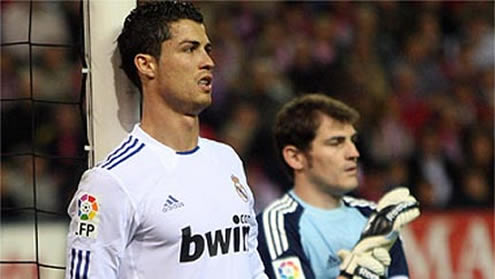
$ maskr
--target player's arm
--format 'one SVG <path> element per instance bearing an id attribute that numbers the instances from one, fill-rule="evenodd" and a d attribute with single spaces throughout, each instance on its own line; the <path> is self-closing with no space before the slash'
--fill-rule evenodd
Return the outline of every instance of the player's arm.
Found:
<path id="1" fill-rule="evenodd" d="M 285 222 L 281 224 L 277 222 L 272 222 L 271 214 L 276 214 L 276 212 L 265 211 L 258 215 L 257 219 L 259 228 L 258 233 L 258 250 L 265 267 L 265 271 L 269 278 L 289 278 L 290 273 L 299 273 L 299 278 L 314 279 L 315 275 L 311 267 L 310 262 L 303 250 L 298 232 L 297 227 L 291 226 L 290 222 Z M 281 229 L 282 224 L 284 233 L 280 233 Z"/>
<path id="2" fill-rule="evenodd" d="M 399 237 L 389 252 L 392 260 L 387 273 L 390 279 L 397 278 L 409 278 L 409 272 L 406 258 L 405 253 L 403 247 L 403 243 Z"/>
<path id="3" fill-rule="evenodd" d="M 249 232 L 248 244 L 249 248 L 249 252 L 250 268 L 253 272 L 253 279 L 267 279 L 267 276 L 265 272 L 265 268 L 259 253 L 257 249 L 258 245 L 258 239 L 257 241 L 258 233 L 258 226 L 256 220 L 252 220 L 253 223 Z M 254 208 L 252 217 L 254 215 Z"/>
<path id="4" fill-rule="evenodd" d="M 134 210 L 128 198 L 116 180 L 110 173 L 100 169 L 93 169 L 86 172 L 81 179 L 78 190 L 74 196 L 68 210 L 71 219 L 67 242 L 66 279 L 81 278 L 104 278 L 109 279 L 118 278 L 119 268 L 124 249 L 129 239 L 129 232 L 133 224 L 132 218 Z"/>
<path id="5" fill-rule="evenodd" d="M 267 276 L 265 272 L 265 268 L 262 261 L 259 253 L 257 249 L 258 247 L 258 224 L 255 218 L 254 205 L 254 197 L 251 191 L 249 190 L 250 199 L 251 215 L 254 218 L 249 220 L 250 224 L 250 228 L 248 236 L 248 240 L 249 258 L 250 269 L 253 273 L 253 279 L 267 279 Z"/>
<path id="6" fill-rule="evenodd" d="M 258 245 L 258 225 L 256 221 L 256 217 L 254 207 L 255 203 L 254 196 L 247 182 L 246 176 L 243 165 L 242 161 L 235 151 L 231 147 L 230 149 L 236 161 L 238 169 L 233 172 L 240 174 L 239 175 L 243 185 L 247 185 L 247 191 L 250 214 L 251 218 L 249 220 L 250 229 L 248 234 L 247 245 L 248 243 L 249 263 L 249 269 L 252 273 L 252 279 L 267 279 L 264 266 L 257 249 Z"/>

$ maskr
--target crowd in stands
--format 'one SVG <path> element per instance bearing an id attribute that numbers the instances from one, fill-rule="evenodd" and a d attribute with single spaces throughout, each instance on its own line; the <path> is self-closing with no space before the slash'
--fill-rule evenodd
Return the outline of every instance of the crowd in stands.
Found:
<path id="1" fill-rule="evenodd" d="M 375 201 L 391 188 L 402 184 L 410 187 L 425 209 L 494 208 L 494 152 L 493 148 L 494 98 L 494 2 L 433 1 L 419 2 L 386 1 L 366 2 L 339 1 L 335 2 L 196 2 L 205 15 L 207 30 L 214 47 L 213 55 L 216 63 L 214 86 L 214 104 L 201 115 L 202 135 L 232 144 L 244 160 L 249 182 L 256 195 L 258 210 L 290 188 L 290 183 L 283 172 L 273 146 L 271 128 L 277 111 L 283 103 L 298 95 L 313 92 L 322 92 L 354 106 L 362 114 L 358 124 L 359 138 L 361 187 L 353 195 Z M 34 180 L 38 188 L 38 205 L 47 210 L 63 212 L 86 164 L 84 124 L 79 105 L 81 90 L 81 62 L 78 48 L 36 47 L 14 45 L 2 47 L 1 73 L 2 121 L 2 208 L 28 206 L 33 197 L 32 185 Z M 28 36 L 29 2 L 4 1 L 2 5 L 2 42 L 25 41 L 81 45 L 79 2 L 35 2 L 32 35 Z M 9 156 L 33 151 L 48 156 L 37 156 L 34 164 L 30 156 Z M 62 104 L 30 102 L 29 98 L 66 102 Z M 24 101 L 4 101 L 22 97 Z"/>

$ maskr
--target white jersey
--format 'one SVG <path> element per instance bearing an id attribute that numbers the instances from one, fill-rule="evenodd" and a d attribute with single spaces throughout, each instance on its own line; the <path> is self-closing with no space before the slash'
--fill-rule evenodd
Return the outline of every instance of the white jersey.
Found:
<path id="1" fill-rule="evenodd" d="M 198 278 L 267 278 L 257 250 L 257 225 L 253 208 L 253 195 L 248 186 L 241 161 L 233 149 L 223 144 L 200 137 L 197 148 L 188 152 L 176 152 L 152 138 L 137 125 L 128 137 L 102 162 L 95 167 L 85 172 L 68 210 L 71 220 L 68 239 L 66 279 L 161 278 L 187 279 Z"/>

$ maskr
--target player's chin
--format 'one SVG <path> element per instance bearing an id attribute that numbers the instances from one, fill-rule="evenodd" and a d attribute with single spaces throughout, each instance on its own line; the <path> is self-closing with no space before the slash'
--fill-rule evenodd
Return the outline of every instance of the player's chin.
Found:
<path id="1" fill-rule="evenodd" d="M 357 177 L 350 177 L 352 178 L 348 178 L 343 185 L 346 191 L 349 192 L 353 191 L 354 190 L 358 187 L 359 183 Z"/>
<path id="2" fill-rule="evenodd" d="M 193 114 L 198 114 L 200 113 L 205 109 L 209 107 L 212 103 L 212 101 L 211 94 L 206 95 L 206 94 L 202 96 L 201 97 L 201 98 L 196 99 L 196 100 L 192 106 L 193 106 L 192 111 L 196 112 Z"/>
<path id="3" fill-rule="evenodd" d="M 358 183 L 357 179 L 353 180 L 346 179 L 345 181 L 341 181 L 338 185 L 337 187 L 333 187 L 332 192 L 333 190 L 332 194 L 339 196 L 341 196 L 345 195 L 354 190 L 358 187 Z"/>
<path id="4" fill-rule="evenodd" d="M 199 100 L 197 100 L 205 106 L 208 107 L 212 102 L 212 93 L 210 92 L 206 92 L 201 95 Z"/>

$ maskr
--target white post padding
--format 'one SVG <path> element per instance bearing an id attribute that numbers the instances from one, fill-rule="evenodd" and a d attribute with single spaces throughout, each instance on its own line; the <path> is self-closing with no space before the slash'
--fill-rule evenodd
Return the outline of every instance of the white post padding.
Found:
<path id="1" fill-rule="evenodd" d="M 122 28 L 125 18 L 136 5 L 136 0 L 85 0 L 84 4 L 85 36 L 85 56 L 88 66 L 87 91 L 87 103 L 89 154 L 89 167 L 93 166 L 100 161 L 112 150 L 116 147 L 139 120 L 140 95 L 137 88 L 133 85 L 120 68 L 120 58 L 117 47 L 117 38 Z"/>

